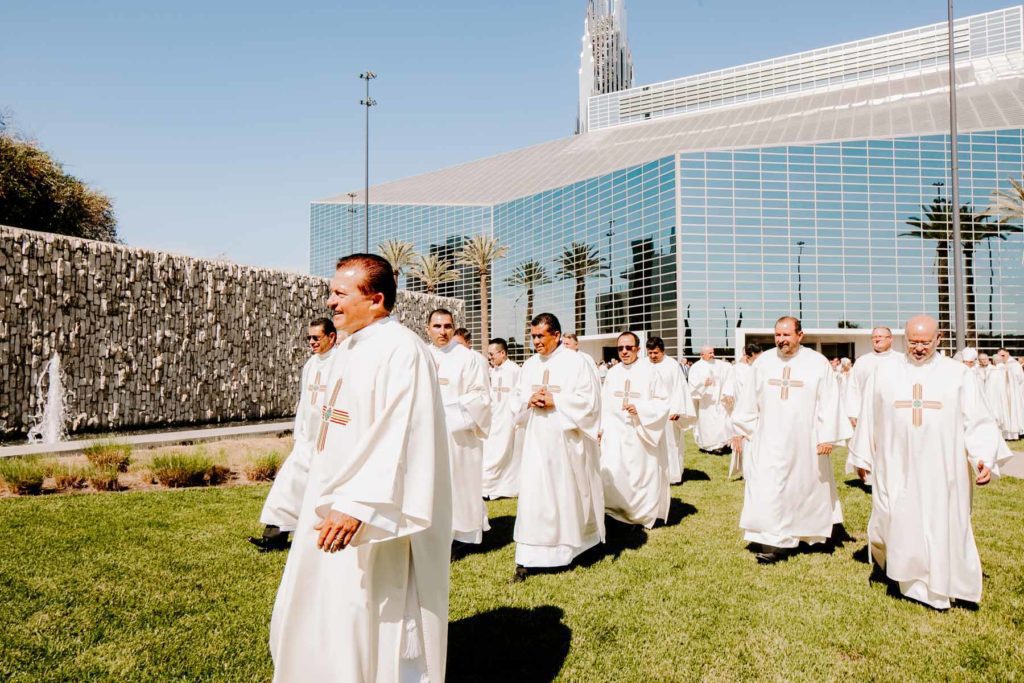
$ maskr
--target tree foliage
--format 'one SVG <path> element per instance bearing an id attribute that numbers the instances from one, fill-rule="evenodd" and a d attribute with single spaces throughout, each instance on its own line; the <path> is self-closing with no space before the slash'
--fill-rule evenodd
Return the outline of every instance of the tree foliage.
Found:
<path id="1" fill-rule="evenodd" d="M 10 132 L 0 119 L 0 224 L 27 229 L 106 241 L 118 241 L 115 216 L 110 198 L 64 171 L 63 166 L 32 141 L 24 140 Z"/>

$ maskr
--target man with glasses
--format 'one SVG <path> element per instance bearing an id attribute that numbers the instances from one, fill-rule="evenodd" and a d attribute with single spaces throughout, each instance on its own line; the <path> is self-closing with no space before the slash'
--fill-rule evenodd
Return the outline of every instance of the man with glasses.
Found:
<path id="1" fill-rule="evenodd" d="M 320 418 L 320 412 L 326 396 L 326 384 L 333 358 L 337 334 L 333 322 L 327 318 L 319 318 L 310 322 L 306 339 L 311 355 L 303 367 L 300 377 L 300 391 L 293 431 L 293 449 L 279 470 L 264 505 L 260 518 L 265 527 L 261 537 L 250 537 L 249 541 L 265 552 L 287 549 L 289 533 L 295 530 L 308 479 L 309 466 Z"/>
<path id="2" fill-rule="evenodd" d="M 862 479 L 870 472 L 874 479 L 871 516 L 868 525 L 868 547 L 872 559 L 904 596 L 937 609 L 948 609 L 955 600 L 978 604 L 982 591 L 982 571 L 971 524 L 972 484 L 986 485 L 1011 455 L 980 391 L 975 373 L 960 363 L 936 353 L 939 340 L 938 322 L 927 315 L 909 319 L 905 332 L 908 351 L 874 370 L 865 386 L 863 408 L 848 459 Z"/>
<path id="3" fill-rule="evenodd" d="M 490 339 L 488 350 L 490 366 L 491 407 L 492 417 L 490 430 L 483 447 L 483 495 L 490 499 L 517 496 L 522 441 L 515 424 L 515 402 L 511 396 L 518 383 L 520 372 L 519 366 L 508 358 L 507 341 L 502 338 Z"/>
<path id="4" fill-rule="evenodd" d="M 830 457 L 833 445 L 852 436 L 853 429 L 844 411 L 837 379 L 828 360 L 815 350 L 802 346 L 803 333 L 800 321 L 795 317 L 783 316 L 775 324 L 776 350 L 763 353 L 755 363 L 735 405 L 731 420 L 737 434 L 750 442 L 744 445 L 743 470 L 745 489 L 740 525 L 760 564 L 771 564 L 785 558 L 802 544 L 810 545 L 828 542 L 843 520 Z"/>
<path id="5" fill-rule="evenodd" d="M 617 352 L 621 362 L 609 371 L 602 391 L 601 446 L 601 473 L 604 486 L 605 512 L 620 522 L 652 528 L 658 519 L 667 520 L 670 502 L 668 467 L 668 450 L 664 437 L 670 410 L 670 395 L 659 374 L 649 362 L 639 362 L 639 338 L 634 332 L 624 332 L 617 338 Z"/>
<path id="6" fill-rule="evenodd" d="M 517 514 L 514 533 L 516 570 L 515 580 L 523 580 L 530 572 L 568 566 L 580 554 L 604 540 L 604 503 L 599 461 L 598 435 L 601 403 L 601 389 L 590 361 L 562 346 L 560 321 L 551 313 L 541 313 L 531 320 L 531 336 L 536 353 L 524 363 L 515 397 L 517 418 L 524 431 Z"/>

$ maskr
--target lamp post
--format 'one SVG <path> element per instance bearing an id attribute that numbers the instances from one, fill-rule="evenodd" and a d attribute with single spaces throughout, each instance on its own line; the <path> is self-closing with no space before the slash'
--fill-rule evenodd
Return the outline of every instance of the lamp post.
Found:
<path id="1" fill-rule="evenodd" d="M 615 222 L 615 218 L 608 221 L 608 231 L 604 234 L 608 239 L 608 257 L 609 279 L 609 304 L 611 307 L 612 281 L 613 277 L 612 272 L 612 254 L 611 239 L 614 234 L 612 227 Z"/>
<path id="2" fill-rule="evenodd" d="M 802 255 L 803 249 L 806 243 L 802 240 L 797 241 L 798 249 L 797 271 L 798 279 L 798 315 L 802 323 L 803 315 L 802 288 Z"/>
<path id="3" fill-rule="evenodd" d="M 963 276 L 963 248 L 960 223 L 959 206 L 958 155 L 956 99 L 956 84 L 954 42 L 953 0 L 947 1 L 949 72 L 949 105 L 951 148 L 951 213 L 953 252 L 953 279 L 955 318 L 955 341 L 956 351 L 966 347 L 966 306 Z"/>
<path id="4" fill-rule="evenodd" d="M 377 77 L 376 73 L 368 70 L 358 76 L 365 81 L 366 87 L 366 94 L 365 99 L 361 100 L 360 104 L 365 107 L 365 130 L 364 141 L 365 145 L 364 154 L 364 200 L 365 222 L 364 226 L 365 234 L 365 252 L 369 254 L 369 223 L 368 178 L 369 154 L 369 115 L 370 107 L 374 106 L 378 103 L 370 97 L 369 90 L 370 80 Z"/>

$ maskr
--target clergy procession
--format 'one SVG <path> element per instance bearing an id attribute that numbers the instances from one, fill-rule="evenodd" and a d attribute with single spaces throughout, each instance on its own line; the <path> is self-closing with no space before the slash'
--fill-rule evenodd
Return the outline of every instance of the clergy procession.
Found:
<path id="1" fill-rule="evenodd" d="M 302 371 L 291 454 L 271 490 L 262 512 L 263 536 L 249 539 L 263 551 L 290 549 L 270 621 L 270 645 L 277 681 L 444 681 L 446 670 L 450 563 L 478 550 L 489 532 L 487 499 L 516 498 L 512 584 L 575 567 L 612 535 L 666 526 L 674 485 L 684 482 L 686 431 L 706 454 L 730 457 L 729 486 L 743 487 L 742 508 L 734 511 L 741 535 L 757 564 L 771 566 L 802 552 L 849 541 L 833 471 L 833 448 L 847 447 L 846 466 L 870 492 L 872 508 L 866 531 L 871 570 L 906 598 L 939 610 L 981 602 L 983 574 L 971 524 L 973 488 L 994 481 L 1011 455 L 1005 441 L 1024 434 L 1024 369 L 1003 349 L 991 359 L 968 348 L 954 360 L 939 353 L 939 323 L 924 315 L 906 321 L 905 352 L 895 350 L 892 329 L 880 325 L 871 332 L 872 351 L 851 363 L 834 363 L 804 342 L 800 319 L 784 315 L 774 324 L 774 349 L 747 344 L 734 366 L 705 345 L 692 368 L 666 355 L 664 340 L 627 329 L 616 338 L 615 363 L 602 370 L 551 312 L 533 316 L 529 330 L 534 353 L 520 367 L 509 358 L 509 343 L 499 338 L 487 340 L 487 357 L 469 347 L 471 338 L 448 309 L 433 310 L 423 322 L 429 345 L 393 319 L 395 274 L 386 259 L 357 253 L 338 260 L 327 304 L 334 318 L 313 320 L 308 335 L 311 356 Z"/>

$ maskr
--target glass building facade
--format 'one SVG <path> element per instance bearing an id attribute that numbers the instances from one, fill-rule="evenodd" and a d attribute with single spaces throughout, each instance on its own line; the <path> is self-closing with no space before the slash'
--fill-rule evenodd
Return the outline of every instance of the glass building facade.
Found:
<path id="1" fill-rule="evenodd" d="M 488 234 L 509 248 L 506 256 L 494 263 L 489 286 L 490 334 L 513 340 L 513 357 L 521 357 L 528 316 L 545 310 L 557 314 L 565 330 L 592 337 L 628 329 L 664 338 L 670 354 L 693 356 L 704 343 L 731 351 L 738 330 L 768 329 L 781 314 L 801 317 L 804 327 L 839 332 L 885 325 L 897 328 L 910 316 L 925 312 L 939 319 L 947 349 L 952 346 L 953 305 L 949 190 L 950 137 L 943 134 L 941 67 L 922 59 L 901 33 L 902 65 L 893 79 L 848 74 L 820 94 L 737 106 L 722 111 L 677 115 L 608 129 L 371 189 L 369 245 L 372 251 L 386 238 L 410 242 L 418 252 L 453 260 L 465 237 Z M 967 64 L 961 93 L 964 118 L 959 141 L 960 212 L 964 239 L 968 340 L 985 351 L 1003 346 L 1024 353 L 1024 238 L 1020 221 L 985 215 L 994 191 L 1024 177 L 1024 52 L 1021 47 L 1021 7 L 962 20 L 958 38 Z M 363 205 L 336 198 L 311 205 L 310 272 L 329 276 L 339 255 L 365 249 Z M 439 286 L 437 292 L 466 299 L 469 330 L 479 335 L 480 292 L 476 273 L 459 266 L 459 280 Z M 892 39 L 885 37 L 840 50 L 844 70 L 868 61 Z M 920 29 L 925 48 L 934 51 L 935 30 Z M 406 273 L 400 285 L 422 292 L 423 284 Z M 743 67 L 758 74 L 774 65 Z M 926 71 L 909 74 L 907 64 Z M 793 120 L 813 123 L 796 129 Z"/>

